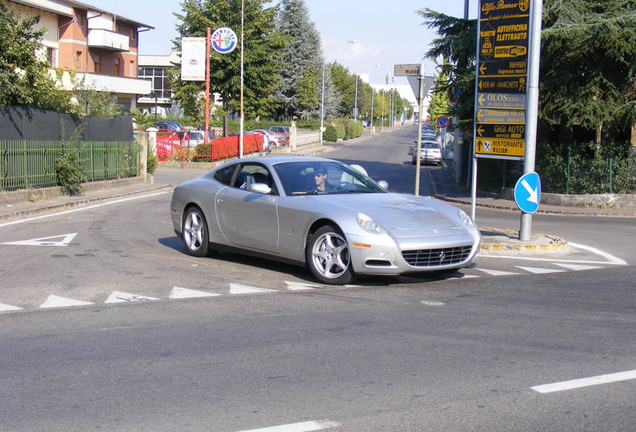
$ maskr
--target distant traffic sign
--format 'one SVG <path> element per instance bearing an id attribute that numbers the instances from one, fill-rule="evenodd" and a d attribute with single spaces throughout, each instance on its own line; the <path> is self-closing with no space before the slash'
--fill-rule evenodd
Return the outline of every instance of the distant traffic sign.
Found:
<path id="1" fill-rule="evenodd" d="M 540 178 L 536 172 L 531 172 L 522 176 L 518 181 L 515 187 L 514 192 L 515 201 L 521 210 L 526 213 L 535 213 L 537 210 L 540 202 L 541 186 Z"/>
<path id="2" fill-rule="evenodd" d="M 440 116 L 437 120 L 437 126 L 440 128 L 445 128 L 448 126 L 449 122 L 449 121 L 448 117 L 444 116 Z"/>
<path id="3" fill-rule="evenodd" d="M 394 65 L 394 76 L 407 76 L 412 75 L 419 76 L 421 72 L 421 64 L 406 64 L 402 65 Z"/>

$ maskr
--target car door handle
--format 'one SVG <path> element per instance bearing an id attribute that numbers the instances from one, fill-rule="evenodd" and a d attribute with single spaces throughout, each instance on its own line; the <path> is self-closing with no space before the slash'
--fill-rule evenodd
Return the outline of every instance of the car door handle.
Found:
<path id="1" fill-rule="evenodd" d="M 217 199 L 217 204 L 221 204 L 225 202 L 224 201 L 223 199 Z"/>

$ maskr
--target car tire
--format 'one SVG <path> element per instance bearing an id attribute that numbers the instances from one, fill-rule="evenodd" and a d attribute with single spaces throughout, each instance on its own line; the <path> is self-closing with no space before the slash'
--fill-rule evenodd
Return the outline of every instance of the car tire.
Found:
<path id="1" fill-rule="evenodd" d="M 185 248 L 190 255 L 200 257 L 207 256 L 209 252 L 209 234 L 206 220 L 201 210 L 197 207 L 190 207 L 186 212 L 182 224 L 182 231 L 181 235 Z"/>
<path id="2" fill-rule="evenodd" d="M 412 165 L 416 165 L 416 158 L 414 158 L 416 157 L 412 158 Z"/>
<path id="3" fill-rule="evenodd" d="M 340 230 L 330 225 L 325 225 L 317 230 L 309 239 L 306 250 L 306 261 L 309 268 L 318 281 L 323 283 L 337 285 L 345 284 L 351 282 L 354 278 L 354 273 L 352 267 L 349 246 L 344 236 Z"/>

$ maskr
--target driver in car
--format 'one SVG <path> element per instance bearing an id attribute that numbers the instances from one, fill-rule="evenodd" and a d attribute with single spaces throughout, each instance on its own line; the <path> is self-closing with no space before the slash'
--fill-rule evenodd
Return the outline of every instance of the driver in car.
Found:
<path id="1" fill-rule="evenodd" d="M 326 185 L 327 173 L 325 167 L 317 167 L 314 171 L 314 176 L 315 186 L 314 191 L 319 192 L 326 192 Z"/>

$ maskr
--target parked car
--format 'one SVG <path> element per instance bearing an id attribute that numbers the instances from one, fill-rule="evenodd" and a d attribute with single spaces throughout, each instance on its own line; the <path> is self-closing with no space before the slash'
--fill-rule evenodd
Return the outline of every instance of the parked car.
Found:
<path id="1" fill-rule="evenodd" d="M 470 266 L 475 260 L 480 244 L 480 232 L 465 212 L 447 203 L 426 197 L 389 193 L 387 182 L 377 182 L 353 167 L 338 161 L 323 158 L 302 156 L 269 156 L 233 160 L 217 167 L 197 178 L 179 185 L 173 192 L 170 213 L 174 231 L 182 240 L 188 254 L 201 257 L 226 249 L 306 266 L 320 282 L 330 284 L 346 284 L 359 275 L 396 275 L 415 272 L 450 270 Z M 325 184 L 324 190 L 319 190 L 318 184 Z"/>
<path id="2" fill-rule="evenodd" d="M 425 141 L 427 142 L 422 142 L 420 154 L 420 162 L 427 163 L 432 163 L 437 164 L 441 166 L 442 162 L 442 153 L 441 146 L 437 142 L 431 141 Z M 415 148 L 412 153 L 412 164 L 416 166 L 417 160 L 417 151 Z"/>
<path id="3" fill-rule="evenodd" d="M 284 134 L 279 132 L 274 132 L 269 130 L 263 129 L 257 129 L 252 132 L 259 133 L 264 136 L 264 141 L 267 140 L 269 147 L 276 147 L 285 146 L 286 138 Z"/>
<path id="4" fill-rule="evenodd" d="M 174 132 L 182 130 L 182 128 L 180 124 L 176 122 L 172 121 L 167 121 L 161 120 L 163 121 L 157 121 L 156 123 L 156 127 L 161 131 L 167 131 Z"/>
<path id="5" fill-rule="evenodd" d="M 283 134 L 285 138 L 285 145 L 289 144 L 289 134 L 290 134 L 288 126 L 270 126 L 269 131 Z"/>

